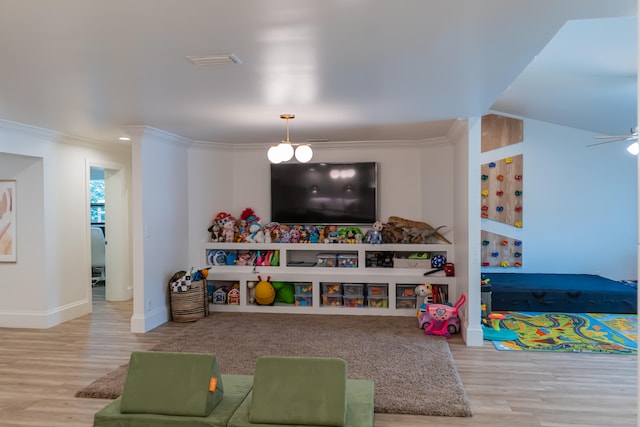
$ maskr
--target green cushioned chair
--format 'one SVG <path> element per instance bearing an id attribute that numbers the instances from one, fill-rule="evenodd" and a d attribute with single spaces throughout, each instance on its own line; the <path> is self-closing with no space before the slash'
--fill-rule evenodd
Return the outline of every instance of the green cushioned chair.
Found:
<path id="1" fill-rule="evenodd" d="M 215 355 L 207 354 L 163 352 L 133 352 L 131 356 L 120 406 L 121 413 L 142 413 L 166 415 L 191 416 L 203 417 L 209 415 L 222 399 L 224 394 L 224 387 Z M 216 382 L 214 390 L 210 390 L 211 381 Z"/>
<path id="2" fill-rule="evenodd" d="M 347 361 L 335 358 L 269 357 L 264 357 L 257 360 L 252 391 L 227 423 L 229 427 L 318 426 L 355 427 L 373 426 L 373 412 L 374 386 L 371 380 L 347 380 Z"/>
<path id="3" fill-rule="evenodd" d="M 225 386 L 224 397 L 215 409 L 206 417 L 147 414 L 138 414 L 122 413 L 120 409 L 122 396 L 117 399 L 95 414 L 93 427 L 173 427 L 182 425 L 192 427 L 226 427 L 230 419 L 237 409 L 246 398 L 252 387 L 253 375 L 225 375 L 221 376 Z"/>

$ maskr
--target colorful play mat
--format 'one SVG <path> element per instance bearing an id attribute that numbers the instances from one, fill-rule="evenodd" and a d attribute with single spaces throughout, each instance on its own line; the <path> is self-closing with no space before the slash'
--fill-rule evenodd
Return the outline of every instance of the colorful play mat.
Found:
<path id="1" fill-rule="evenodd" d="M 512 312 L 502 312 L 507 316 L 499 322 L 499 328 L 514 331 L 519 337 L 514 341 L 492 341 L 497 350 L 523 351 L 547 351 L 624 354 L 637 354 L 637 314 L 567 313 Z"/>

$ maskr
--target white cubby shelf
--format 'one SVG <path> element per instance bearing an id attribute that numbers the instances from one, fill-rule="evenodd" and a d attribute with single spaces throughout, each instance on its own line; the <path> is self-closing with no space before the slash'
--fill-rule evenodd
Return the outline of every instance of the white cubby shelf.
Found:
<path id="1" fill-rule="evenodd" d="M 427 253 L 431 256 L 438 254 L 444 255 L 448 262 L 454 262 L 453 244 L 377 244 L 255 243 L 225 243 L 207 242 L 201 244 L 202 264 L 210 268 L 207 283 L 214 287 L 229 286 L 237 283 L 240 291 L 240 305 L 222 304 L 210 304 L 210 311 L 264 312 L 283 313 L 316 314 L 415 316 L 422 300 L 413 308 L 401 308 L 397 298 L 400 290 L 426 283 L 436 285 L 448 295 L 455 295 L 456 276 L 446 276 L 442 270 L 424 277 L 424 273 L 431 270 L 430 262 L 425 268 L 376 267 L 367 265 L 367 258 L 374 253 L 387 253 L 399 255 L 406 255 L 414 253 Z M 263 306 L 249 303 L 247 283 L 259 281 L 259 277 L 279 282 L 308 283 L 312 285 L 311 304 L 303 305 L 276 303 L 271 306 Z M 365 296 L 363 307 L 330 306 L 322 304 L 322 283 L 349 284 L 365 284 L 387 285 L 387 307 L 369 307 Z M 255 256 L 262 255 L 271 251 L 279 251 L 279 265 L 215 265 L 215 257 L 211 255 L 220 252 L 226 254 L 250 253 Z M 319 254 L 349 255 L 349 259 L 357 259 L 357 266 L 349 267 L 319 267 L 314 265 Z"/>

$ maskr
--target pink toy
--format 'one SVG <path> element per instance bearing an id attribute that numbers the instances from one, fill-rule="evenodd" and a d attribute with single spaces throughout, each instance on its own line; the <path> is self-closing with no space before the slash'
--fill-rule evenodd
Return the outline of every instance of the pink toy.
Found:
<path id="1" fill-rule="evenodd" d="M 459 328 L 459 322 L 458 315 L 459 309 L 463 306 L 466 301 L 466 295 L 463 293 L 453 306 L 442 304 L 426 304 L 426 310 L 422 315 L 420 321 L 420 326 L 424 328 L 425 334 L 430 335 L 440 335 L 450 337 L 451 333 L 457 332 Z"/>

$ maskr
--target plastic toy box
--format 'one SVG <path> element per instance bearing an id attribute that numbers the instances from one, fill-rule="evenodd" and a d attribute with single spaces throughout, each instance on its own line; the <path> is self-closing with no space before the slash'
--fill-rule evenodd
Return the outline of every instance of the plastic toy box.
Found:
<path id="1" fill-rule="evenodd" d="M 312 306 L 312 296 L 310 295 L 306 295 L 294 294 L 295 304 L 297 306 Z"/>
<path id="2" fill-rule="evenodd" d="M 335 267 L 336 265 L 336 255 L 331 253 L 319 253 L 316 257 L 316 266 L 319 267 Z"/>
<path id="3" fill-rule="evenodd" d="M 364 296 L 364 284 L 358 284 L 344 283 L 342 287 L 343 287 L 343 295 L 348 296 Z"/>
<path id="4" fill-rule="evenodd" d="M 363 307 L 364 305 L 364 297 L 362 296 L 345 296 L 347 295 L 343 296 L 343 305 L 346 307 Z"/>
<path id="5" fill-rule="evenodd" d="M 367 301 L 368 307 L 379 308 L 388 308 L 388 298 L 387 296 L 383 296 L 373 297 L 369 296 L 368 298 L 367 296 Z"/>
<path id="6" fill-rule="evenodd" d="M 388 293 L 388 289 L 387 284 L 375 284 L 371 283 L 366 285 L 367 292 L 367 296 L 372 297 L 387 297 Z"/>
<path id="7" fill-rule="evenodd" d="M 339 254 L 337 257 L 337 266 L 340 267 L 353 268 L 358 267 L 358 257 L 357 253 L 355 254 Z"/>
<path id="8" fill-rule="evenodd" d="M 342 295 L 343 291 L 342 286 L 342 284 L 338 283 L 321 283 L 322 294 L 325 295 Z"/>
<path id="9" fill-rule="evenodd" d="M 294 294 L 297 295 L 311 295 L 312 293 L 312 283 L 305 282 L 303 283 L 294 283 Z"/>
<path id="10" fill-rule="evenodd" d="M 343 304 L 343 296 L 340 294 L 323 294 L 322 297 L 322 305 L 325 306 L 342 306 Z"/>
<path id="11" fill-rule="evenodd" d="M 399 297 L 412 297 L 416 296 L 415 289 L 417 285 L 413 284 L 397 284 L 396 287 L 396 296 Z"/>
<path id="12" fill-rule="evenodd" d="M 415 309 L 416 307 L 416 297 L 414 296 L 398 296 L 396 299 L 396 308 L 400 309 L 401 308 L 406 308 Z"/>

